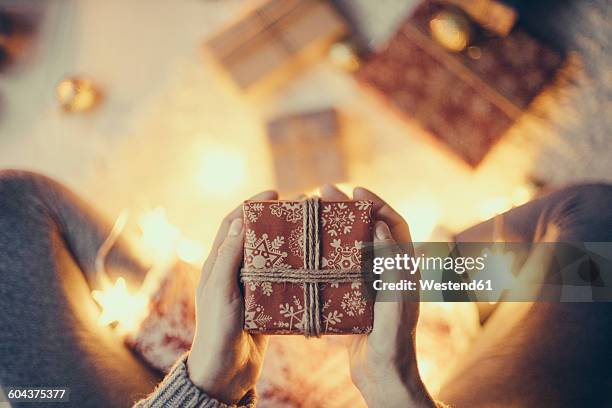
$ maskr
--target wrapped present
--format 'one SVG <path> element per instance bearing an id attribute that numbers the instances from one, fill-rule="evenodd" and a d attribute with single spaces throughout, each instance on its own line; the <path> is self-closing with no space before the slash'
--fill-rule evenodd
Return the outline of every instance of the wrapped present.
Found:
<path id="1" fill-rule="evenodd" d="M 244 329 L 253 333 L 284 334 L 303 334 L 308 337 L 329 334 L 367 333 L 371 331 L 373 320 L 373 295 L 369 285 L 365 283 L 365 271 L 363 250 L 366 243 L 371 242 L 372 226 L 372 203 L 368 201 L 321 201 L 315 197 L 301 201 L 246 201 L 243 206 L 245 228 L 244 265 L 241 271 L 241 281 L 244 285 L 245 307 Z"/>
<path id="2" fill-rule="evenodd" d="M 471 35 L 462 51 L 452 52 L 432 38 L 432 25 L 447 8 L 444 4 L 434 1 L 425 1 L 418 6 L 410 17 L 402 23 L 396 34 L 381 51 L 369 57 L 356 74 L 361 83 L 378 95 L 405 118 L 417 121 L 436 139 L 446 145 L 471 166 L 477 166 L 494 145 L 541 91 L 562 62 L 560 55 L 546 47 L 517 26 L 505 37 L 487 35 L 483 33 Z M 456 34 L 461 36 L 460 24 L 455 24 Z"/>
<path id="3" fill-rule="evenodd" d="M 312 0 L 268 0 L 248 14 L 222 31 L 207 42 L 207 48 L 228 72 L 241 89 L 250 89 L 257 85 L 263 87 L 286 77 L 305 63 L 325 54 L 329 45 L 347 33 L 347 25 L 328 2 Z"/>
<path id="4" fill-rule="evenodd" d="M 185 263 L 178 263 L 163 276 L 158 288 L 150 300 L 148 313 L 135 332 L 129 334 L 126 338 L 126 344 L 152 367 L 162 372 L 168 372 L 181 355 L 190 349 L 195 331 L 195 301 L 194 292 L 197 285 L 198 274 L 196 269 Z"/>
<path id="5" fill-rule="evenodd" d="M 268 122 L 267 131 L 273 158 L 277 187 L 282 193 L 290 194 L 303 191 L 308 191 L 327 183 L 337 183 L 346 181 L 346 172 L 342 148 L 340 123 L 336 111 L 331 108 L 321 110 L 287 115 L 276 118 Z"/>

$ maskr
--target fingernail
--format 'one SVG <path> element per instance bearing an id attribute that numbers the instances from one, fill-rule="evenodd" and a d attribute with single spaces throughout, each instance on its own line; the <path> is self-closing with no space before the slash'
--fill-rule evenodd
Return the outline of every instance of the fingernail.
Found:
<path id="1" fill-rule="evenodd" d="M 377 221 L 375 226 L 375 230 L 376 238 L 380 240 L 387 240 L 392 238 L 390 230 L 386 223 L 382 221 Z"/>
<path id="2" fill-rule="evenodd" d="M 234 220 L 231 222 L 228 232 L 228 236 L 236 236 L 240 234 L 242 230 L 242 227 L 243 223 L 242 218 L 238 218 Z"/>

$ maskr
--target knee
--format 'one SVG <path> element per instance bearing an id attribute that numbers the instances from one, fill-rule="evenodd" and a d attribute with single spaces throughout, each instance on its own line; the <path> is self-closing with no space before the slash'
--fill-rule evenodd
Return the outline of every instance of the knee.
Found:
<path id="1" fill-rule="evenodd" d="M 52 189 L 54 182 L 49 178 L 40 174 L 28 171 L 16 170 L 0 170 L 0 210 L 5 210 L 10 207 L 29 206 L 34 203 L 41 201 L 41 192 Z"/>
<path id="2" fill-rule="evenodd" d="M 568 197 L 573 197 L 579 200 L 583 203 L 589 203 L 603 200 L 606 201 L 612 200 L 612 184 L 596 183 L 590 184 L 581 184 L 570 186 L 560 190 L 559 193 Z"/>
<path id="3" fill-rule="evenodd" d="M 574 213 L 579 212 L 585 215 L 593 217 L 609 215 L 612 202 L 612 185 L 606 184 L 581 184 L 564 188 L 556 193 L 559 199 L 555 200 L 558 206 L 566 213 Z"/>
<path id="4" fill-rule="evenodd" d="M 49 185 L 53 183 L 51 179 L 41 174 L 29 171 L 22 170 L 6 169 L 4 170 L 0 169 L 0 191 L 5 192 L 11 191 L 20 192 L 31 192 L 42 186 Z"/>
<path id="5" fill-rule="evenodd" d="M 612 232 L 612 185 L 604 184 L 583 184 L 568 187 L 553 193 L 554 199 L 550 203 L 547 213 L 548 222 L 554 223 L 560 227 L 565 239 L 592 240 L 600 240 L 609 236 Z"/>

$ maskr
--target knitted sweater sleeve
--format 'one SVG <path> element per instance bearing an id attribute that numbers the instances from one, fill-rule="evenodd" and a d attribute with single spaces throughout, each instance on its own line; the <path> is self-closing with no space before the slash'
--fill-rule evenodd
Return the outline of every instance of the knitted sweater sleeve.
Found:
<path id="1" fill-rule="evenodd" d="M 163 408 L 167 407 L 196 408 L 255 408 L 256 400 L 254 389 L 248 392 L 238 405 L 228 405 L 208 395 L 193 384 L 189 378 L 186 363 L 187 354 L 177 362 L 164 379 L 150 395 L 144 399 L 137 402 L 132 408 Z"/>

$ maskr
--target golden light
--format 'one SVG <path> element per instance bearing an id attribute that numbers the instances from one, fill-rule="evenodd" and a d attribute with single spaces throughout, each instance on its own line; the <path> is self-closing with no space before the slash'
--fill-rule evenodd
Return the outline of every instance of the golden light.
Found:
<path id="1" fill-rule="evenodd" d="M 479 208 L 479 214 L 482 220 L 485 220 L 505 212 L 511 208 L 512 204 L 511 200 L 507 197 L 502 197 L 500 196 L 487 199 L 483 201 Z"/>
<path id="2" fill-rule="evenodd" d="M 188 239 L 182 239 L 177 243 L 176 251 L 178 258 L 185 262 L 192 264 L 196 266 L 201 266 L 205 260 L 206 252 L 205 245 L 201 242 L 196 240 Z"/>
<path id="3" fill-rule="evenodd" d="M 486 199 L 483 200 L 479 208 L 479 215 L 481 220 L 485 220 L 505 212 L 514 207 L 522 205 L 531 200 L 534 194 L 533 189 L 525 185 L 519 185 L 512 190 L 507 196 L 497 196 Z"/>
<path id="4" fill-rule="evenodd" d="M 418 367 L 420 376 L 425 379 L 425 378 L 429 379 L 432 375 L 436 367 L 435 366 L 432 361 L 430 361 L 427 359 L 423 358 L 419 358 L 417 362 Z M 428 385 L 432 381 L 427 381 Z"/>
<path id="5" fill-rule="evenodd" d="M 99 273 L 103 278 L 101 284 L 103 289 L 92 291 L 92 296 L 102 309 L 98 322 L 102 325 L 117 323 L 117 330 L 123 334 L 132 333 L 136 331 L 148 312 L 149 299 L 158 289 L 161 281 L 178 259 L 199 266 L 204 262 L 206 248 L 203 242 L 183 237 L 179 229 L 168 221 L 164 208 L 158 207 L 153 210 L 145 213 L 139 218 L 139 223 L 142 233 L 139 243 L 146 256 L 152 261 L 152 266 L 137 291 L 130 292 L 124 278 L 119 277 L 113 285 L 104 270 L 104 258 L 127 222 L 127 216 L 124 212 L 117 220 L 112 232 L 103 247 L 96 262 Z"/>
<path id="6" fill-rule="evenodd" d="M 140 217 L 139 224 L 142 231 L 142 236 L 140 242 L 141 247 L 145 253 L 145 255 L 155 263 L 166 263 L 175 257 L 175 248 L 180 238 L 181 234 L 177 228 L 168 221 L 165 210 L 161 207 L 158 207 L 153 210 L 144 214 Z"/>
<path id="7" fill-rule="evenodd" d="M 351 197 L 354 186 L 354 185 L 349 182 L 345 182 L 341 183 L 329 183 L 336 187 L 348 196 Z M 309 191 L 304 192 L 304 193 L 307 197 L 318 196 L 320 197 L 322 195 L 321 190 L 321 186 L 313 189 Z"/>
<path id="8" fill-rule="evenodd" d="M 348 182 L 345 182 L 341 183 L 337 183 L 336 186 L 339 189 L 349 196 L 349 197 L 352 196 L 352 192 L 354 187 L 355 187 L 352 183 Z"/>
<path id="9" fill-rule="evenodd" d="M 206 150 L 199 164 L 196 177 L 197 184 L 201 192 L 207 194 L 226 194 L 237 190 L 246 181 L 246 162 L 244 156 L 236 151 L 221 147 L 211 147 Z"/>
<path id="10" fill-rule="evenodd" d="M 122 331 L 134 331 L 146 315 L 148 304 L 148 297 L 143 294 L 129 292 L 125 279 L 119 277 L 116 282 L 103 290 L 96 290 L 92 291 L 92 297 L 100 306 L 102 310 L 98 320 L 100 325 L 107 325 L 117 322 Z"/>
<path id="11" fill-rule="evenodd" d="M 533 187 L 525 186 L 519 186 L 513 191 L 511 199 L 513 206 L 519 206 L 524 204 L 531 200 L 534 195 Z"/>
<path id="12" fill-rule="evenodd" d="M 435 201 L 421 197 L 418 201 L 413 201 L 401 203 L 398 206 L 398 212 L 403 216 L 410 226 L 410 233 L 414 242 L 425 242 L 429 240 L 438 222 L 440 215 L 440 209 Z"/>
<path id="13" fill-rule="evenodd" d="M 85 112 L 94 108 L 99 102 L 101 98 L 101 93 L 94 85 L 91 80 L 85 78 L 71 77 L 61 80 L 56 87 L 56 97 L 62 109 L 66 112 Z"/>

